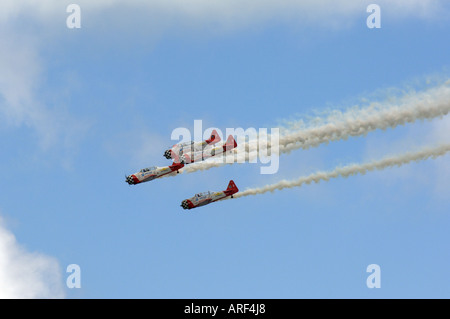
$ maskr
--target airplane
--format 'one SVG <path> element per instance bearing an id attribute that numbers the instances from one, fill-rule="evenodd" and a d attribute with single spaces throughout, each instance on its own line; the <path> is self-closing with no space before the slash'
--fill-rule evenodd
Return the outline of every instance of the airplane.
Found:
<path id="1" fill-rule="evenodd" d="M 237 147 L 237 143 L 231 134 L 224 145 L 211 148 L 206 148 L 201 151 L 193 152 L 188 151 L 183 154 L 178 156 L 172 152 L 172 157 L 176 163 L 188 164 L 205 160 L 214 156 L 222 154 L 233 149 Z"/>
<path id="2" fill-rule="evenodd" d="M 239 191 L 233 180 L 230 181 L 226 190 L 217 192 L 205 192 L 197 194 L 191 198 L 182 201 L 180 206 L 184 209 L 190 209 L 206 205 L 211 203 L 225 198 L 229 196 L 233 199 L 233 195 Z"/>
<path id="3" fill-rule="evenodd" d="M 161 177 L 168 174 L 175 172 L 179 173 L 178 170 L 185 166 L 181 163 L 173 163 L 172 165 L 163 167 L 157 167 L 155 166 L 142 169 L 138 172 L 127 176 L 125 181 L 130 185 L 133 185 L 153 180 Z"/>
<path id="4" fill-rule="evenodd" d="M 168 159 L 173 159 L 172 155 L 174 152 L 176 156 L 182 156 L 186 152 L 196 152 L 202 150 L 208 145 L 213 145 L 221 141 L 221 139 L 216 130 L 213 130 L 211 134 L 210 138 L 204 141 L 196 142 L 193 141 L 175 144 L 169 149 L 164 152 L 164 156 Z"/>

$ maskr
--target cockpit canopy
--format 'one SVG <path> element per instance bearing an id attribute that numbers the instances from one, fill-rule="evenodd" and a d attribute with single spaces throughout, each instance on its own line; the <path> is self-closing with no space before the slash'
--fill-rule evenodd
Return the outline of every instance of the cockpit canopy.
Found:
<path id="1" fill-rule="evenodd" d="M 177 144 L 176 147 L 176 148 L 180 150 L 187 149 L 193 149 L 195 145 L 195 142 L 193 141 L 188 141 L 190 142 L 185 142 Z"/>
<path id="2" fill-rule="evenodd" d="M 212 192 L 209 191 L 205 192 L 199 193 L 194 196 L 195 199 L 201 199 L 207 197 L 211 195 L 211 193 Z"/>
<path id="3" fill-rule="evenodd" d="M 140 170 L 141 173 L 145 173 L 146 172 L 155 170 L 157 168 L 156 166 L 152 166 L 152 167 L 145 168 Z"/>
<path id="4" fill-rule="evenodd" d="M 179 143 L 174 145 L 172 148 L 172 149 L 176 149 L 190 147 L 196 142 L 192 141 L 189 141 L 187 142 Z"/>
<path id="5" fill-rule="evenodd" d="M 179 145 L 183 147 L 189 146 L 195 143 L 193 142 L 195 141 L 191 141 L 187 142 L 181 143 Z"/>

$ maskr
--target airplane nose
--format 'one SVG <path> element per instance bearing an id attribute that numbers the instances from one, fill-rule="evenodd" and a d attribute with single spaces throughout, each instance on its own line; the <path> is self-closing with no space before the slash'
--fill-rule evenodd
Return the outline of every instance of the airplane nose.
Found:
<path id="1" fill-rule="evenodd" d="M 171 153 L 171 151 L 170 150 L 166 150 L 164 153 L 164 157 L 168 158 L 166 159 L 171 159 L 172 158 Z"/>
<path id="2" fill-rule="evenodd" d="M 136 177 L 133 175 L 129 175 L 127 176 L 125 181 L 130 185 L 132 185 L 136 184 L 136 179 L 135 181 Z"/>
<path id="3" fill-rule="evenodd" d="M 188 199 L 184 200 L 183 200 L 180 206 L 184 209 L 190 209 L 194 208 L 194 206 L 190 200 Z"/>

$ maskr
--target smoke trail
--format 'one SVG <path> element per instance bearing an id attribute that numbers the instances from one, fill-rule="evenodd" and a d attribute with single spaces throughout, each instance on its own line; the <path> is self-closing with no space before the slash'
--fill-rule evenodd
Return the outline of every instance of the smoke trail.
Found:
<path id="1" fill-rule="evenodd" d="M 195 163 L 187 165 L 183 169 L 179 170 L 184 173 L 190 173 L 195 172 L 201 170 L 207 170 L 214 167 L 219 167 L 227 164 L 242 163 L 251 162 L 256 160 L 259 154 L 258 149 L 258 140 L 252 140 L 243 144 L 239 143 L 237 148 L 229 151 L 225 154 L 223 156 L 211 158 L 205 161 Z M 270 153 L 270 145 L 268 145 L 269 151 Z"/>
<path id="2" fill-rule="evenodd" d="M 350 137 L 361 136 L 375 130 L 391 128 L 420 120 L 430 120 L 434 118 L 442 117 L 450 112 L 450 80 L 443 84 L 425 91 L 406 94 L 400 98 L 388 100 L 383 102 L 375 102 L 364 108 L 353 108 L 345 112 L 335 111 L 327 118 L 315 119 L 314 124 L 306 125 L 301 121 L 291 123 L 289 127 L 281 128 L 282 132 L 279 141 L 279 154 L 286 153 L 296 149 L 308 149 L 331 141 L 344 140 Z M 238 143 L 238 147 L 230 153 L 232 161 L 223 157 L 215 158 L 202 162 L 191 164 L 184 168 L 183 172 L 189 173 L 221 166 L 225 164 L 239 163 L 255 161 L 259 157 L 258 141 L 252 140 L 243 144 Z M 270 142 L 268 148 L 270 152 Z"/>
<path id="3" fill-rule="evenodd" d="M 395 166 L 400 166 L 415 161 L 425 160 L 429 158 L 434 158 L 445 155 L 446 153 L 450 151 L 450 144 L 445 144 L 432 148 L 426 148 L 416 152 L 412 152 L 386 158 L 376 161 L 360 164 L 354 164 L 337 168 L 332 171 L 324 172 L 319 172 L 293 180 L 283 180 L 277 183 L 258 188 L 247 189 L 234 195 L 234 198 L 242 197 L 252 195 L 263 194 L 267 192 L 272 192 L 276 190 L 281 190 L 287 188 L 300 187 L 304 184 L 309 184 L 312 182 L 318 183 L 321 181 L 328 181 L 333 178 L 343 177 L 345 178 L 354 175 L 367 173 L 368 171 L 379 170 Z"/>
<path id="4" fill-rule="evenodd" d="M 405 95 L 396 102 L 373 103 L 367 107 L 362 109 L 354 109 L 343 113 L 336 111 L 325 121 L 319 122 L 328 122 L 321 125 L 302 130 L 297 129 L 302 123 L 292 123 L 293 129 L 286 129 L 284 134 L 280 139 L 280 152 L 285 153 L 300 148 L 306 149 L 310 147 L 314 147 L 327 142 L 345 139 L 349 137 L 365 135 L 370 132 L 379 129 L 383 130 L 419 120 L 427 120 L 444 116 L 450 112 L 450 82 L 423 92 Z"/>

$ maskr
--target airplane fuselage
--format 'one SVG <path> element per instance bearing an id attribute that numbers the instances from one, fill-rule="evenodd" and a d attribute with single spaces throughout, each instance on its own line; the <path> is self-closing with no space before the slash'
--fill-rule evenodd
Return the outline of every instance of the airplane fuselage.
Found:
<path id="1" fill-rule="evenodd" d="M 232 136 L 230 135 L 226 143 L 220 146 L 209 146 L 199 151 L 192 151 L 184 152 L 183 155 L 179 156 L 179 161 L 184 164 L 194 163 L 195 162 L 199 162 L 218 155 L 224 154 L 232 151 L 232 149 L 236 148 L 237 144 Z"/>
<path id="2" fill-rule="evenodd" d="M 131 185 L 139 184 L 140 183 L 147 182 L 178 171 L 178 170 L 184 166 L 184 164 L 179 163 L 175 163 L 170 166 L 145 168 L 136 173 L 126 176 L 126 182 Z"/>
<path id="3" fill-rule="evenodd" d="M 206 205 L 216 201 L 221 200 L 229 196 L 233 197 L 233 194 L 237 193 L 238 189 L 232 180 L 231 180 L 226 190 L 224 191 L 212 192 L 208 192 L 200 193 L 188 199 L 182 201 L 181 206 L 185 209 L 190 209 Z"/>

